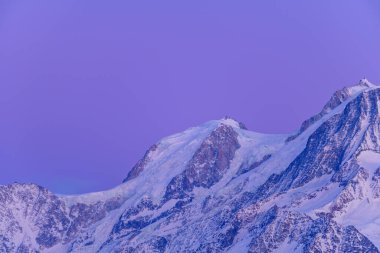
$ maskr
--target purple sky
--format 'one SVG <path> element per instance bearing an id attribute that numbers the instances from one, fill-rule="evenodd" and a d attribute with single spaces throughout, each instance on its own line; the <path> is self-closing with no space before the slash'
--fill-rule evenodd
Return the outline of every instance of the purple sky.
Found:
<path id="1" fill-rule="evenodd" d="M 355 83 L 364 76 L 374 83 L 380 83 L 380 4 L 378 0 L 260 1 L 177 1 L 158 1 L 38 0 L 34 1 L 4 0 L 0 2 L 0 146 L 1 184 L 15 182 L 35 182 L 59 193 L 79 193 L 107 189 L 121 182 L 129 170 L 151 144 L 163 137 L 210 120 L 229 115 L 245 123 L 250 130 L 273 133 L 294 131 L 304 119 L 319 111 L 335 89 Z"/>

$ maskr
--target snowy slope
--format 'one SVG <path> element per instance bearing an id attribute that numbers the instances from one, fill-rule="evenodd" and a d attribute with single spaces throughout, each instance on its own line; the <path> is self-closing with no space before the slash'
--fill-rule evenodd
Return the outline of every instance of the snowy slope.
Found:
<path id="1" fill-rule="evenodd" d="M 69 196 L 56 195 L 41 187 L 31 184 L 16 184 L 0 186 L 0 252 L 56 252 L 60 253 L 77 252 L 377 252 L 380 247 L 380 179 L 380 149 L 379 128 L 380 89 L 366 80 L 361 80 L 358 85 L 337 91 L 318 114 L 305 121 L 296 134 L 273 135 L 256 133 L 247 130 L 244 125 L 230 118 L 212 121 L 165 138 L 153 145 L 128 174 L 121 184 L 108 191 Z"/>

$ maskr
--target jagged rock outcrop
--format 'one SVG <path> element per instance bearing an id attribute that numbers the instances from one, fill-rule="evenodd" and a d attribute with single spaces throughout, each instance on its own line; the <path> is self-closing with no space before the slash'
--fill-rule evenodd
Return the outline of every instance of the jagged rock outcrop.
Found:
<path id="1" fill-rule="evenodd" d="M 170 182 L 167 188 L 164 198 L 168 200 L 172 198 L 182 198 L 186 196 L 188 192 L 192 191 L 194 187 L 198 187 L 209 188 L 220 180 L 228 169 L 236 151 L 240 146 L 240 145 L 237 139 L 238 135 L 231 126 L 226 125 L 222 123 L 221 125 L 214 130 L 212 132 L 202 143 L 200 147 L 189 162 L 185 170 L 180 174 L 174 177 Z"/>

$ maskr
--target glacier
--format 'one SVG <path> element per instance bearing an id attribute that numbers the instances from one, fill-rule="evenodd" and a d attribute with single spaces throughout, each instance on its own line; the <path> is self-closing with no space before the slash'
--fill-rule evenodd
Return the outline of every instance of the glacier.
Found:
<path id="1" fill-rule="evenodd" d="M 211 121 L 165 138 L 154 144 L 127 174 L 121 184 L 110 190 L 78 195 L 58 195 L 39 185 L 17 183 L 0 186 L 0 252 L 34 253 L 159 252 L 379 252 L 380 244 L 380 100 L 380 88 L 364 78 L 356 85 L 336 91 L 319 113 L 303 122 L 299 130 L 289 134 L 263 134 L 250 131 L 241 123 L 229 117 Z"/>

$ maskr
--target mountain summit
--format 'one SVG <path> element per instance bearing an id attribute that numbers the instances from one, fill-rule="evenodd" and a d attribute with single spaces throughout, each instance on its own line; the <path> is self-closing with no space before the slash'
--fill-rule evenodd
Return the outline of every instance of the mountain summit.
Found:
<path id="1" fill-rule="evenodd" d="M 358 85 L 337 91 L 318 114 L 305 121 L 297 133 L 280 135 L 262 134 L 249 131 L 240 123 L 230 118 L 212 121 L 165 138 L 153 145 L 127 175 L 122 184 L 108 191 L 72 196 L 56 195 L 44 188 L 33 184 L 15 184 L 0 186 L 0 252 L 34 253 L 115 252 L 266 252 L 380 252 L 380 116 L 380 89 L 364 78 Z"/>

